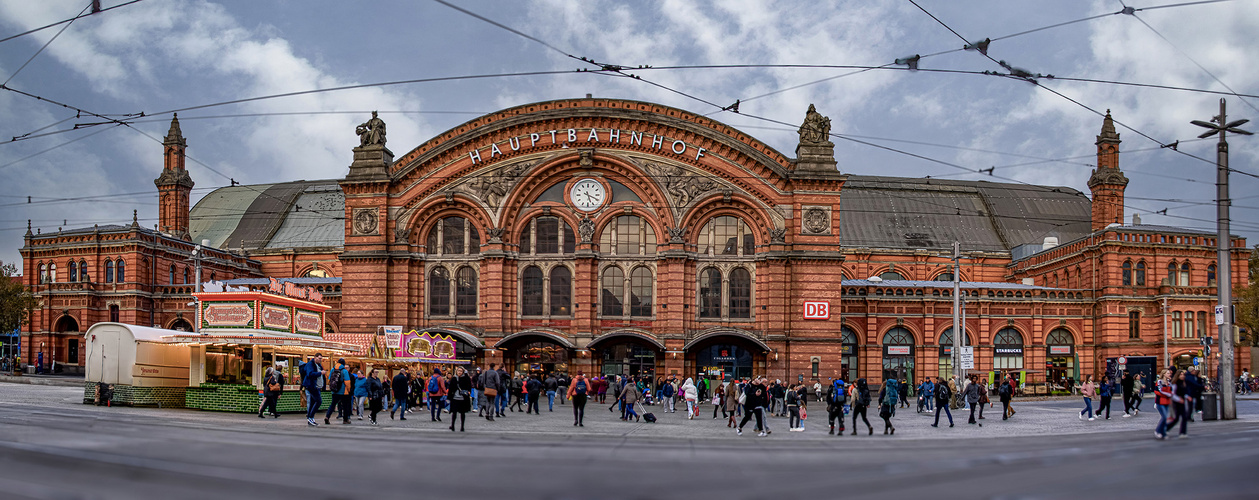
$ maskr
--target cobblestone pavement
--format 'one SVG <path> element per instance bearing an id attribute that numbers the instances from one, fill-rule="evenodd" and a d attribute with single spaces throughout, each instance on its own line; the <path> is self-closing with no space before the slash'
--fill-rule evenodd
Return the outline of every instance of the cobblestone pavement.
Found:
<path id="1" fill-rule="evenodd" d="M 785 418 L 772 418 L 769 437 L 737 436 L 705 404 L 701 418 L 687 420 L 682 412 L 661 415 L 659 424 L 621 422 L 606 406 L 590 405 L 584 427 L 573 428 L 569 405 L 538 416 L 513 413 L 493 423 L 469 417 L 466 432 L 451 432 L 445 423 L 431 422 L 425 410 L 417 410 L 404 422 L 383 417 L 379 426 L 335 424 L 310 428 L 298 414 L 260 420 L 254 415 L 163 409 L 88 406 L 81 403 L 81 389 L 0 383 L 0 498 L 363 498 L 417 497 L 424 498 L 626 499 L 903 498 L 1077 498 L 1083 495 L 1132 498 L 1254 498 L 1250 471 L 1259 458 L 1259 400 L 1244 399 L 1239 421 L 1193 424 L 1188 440 L 1154 441 L 1155 413 L 1086 422 L 1075 417 L 1083 403 L 1072 400 L 1016 403 L 1017 416 L 1008 422 L 988 417 L 982 427 L 964 424 L 966 418 L 955 413 L 956 428 L 930 428 L 930 417 L 903 408 L 898 411 L 895 436 L 882 436 L 882 420 L 874 421 L 875 436 L 829 436 L 818 413 L 806 422 L 805 432 L 787 432 Z"/>

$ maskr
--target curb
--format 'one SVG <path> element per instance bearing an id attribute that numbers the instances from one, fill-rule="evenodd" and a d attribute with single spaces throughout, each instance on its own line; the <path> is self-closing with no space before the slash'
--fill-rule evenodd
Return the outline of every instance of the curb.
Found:
<path id="1" fill-rule="evenodd" d="M 75 378 L 50 378 L 40 377 L 20 376 L 0 375 L 0 383 L 9 383 L 33 385 L 73 387 L 83 387 L 84 380 Z"/>

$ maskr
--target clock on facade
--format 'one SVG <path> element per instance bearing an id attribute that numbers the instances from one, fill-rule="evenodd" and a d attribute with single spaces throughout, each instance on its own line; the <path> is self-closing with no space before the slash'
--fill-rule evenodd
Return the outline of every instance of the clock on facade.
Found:
<path id="1" fill-rule="evenodd" d="M 583 212 L 591 212 L 596 210 L 603 205 L 606 199 L 606 192 L 603 184 L 595 179 L 589 178 L 581 179 L 574 183 L 570 189 L 569 194 L 570 199 L 574 207 Z"/>

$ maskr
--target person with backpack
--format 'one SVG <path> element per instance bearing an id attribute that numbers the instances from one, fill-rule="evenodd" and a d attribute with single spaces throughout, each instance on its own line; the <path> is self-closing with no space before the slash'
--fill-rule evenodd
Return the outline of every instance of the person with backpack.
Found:
<path id="1" fill-rule="evenodd" d="M 434 368 L 432 374 L 428 380 L 426 389 L 431 418 L 431 421 L 441 421 L 441 413 L 444 406 L 443 399 L 447 393 L 447 385 L 440 368 Z"/>
<path id="2" fill-rule="evenodd" d="M 942 378 L 937 377 L 935 387 L 936 404 L 935 415 L 935 422 L 930 426 L 938 428 L 940 414 L 943 409 L 949 421 L 949 427 L 954 427 L 954 424 L 949 407 L 952 397 L 952 390 L 950 386 L 951 381 L 947 384 Z"/>
<path id="3" fill-rule="evenodd" d="M 769 390 L 764 384 L 762 377 L 757 377 L 744 388 L 744 417 L 736 429 L 737 435 L 742 435 L 742 428 L 754 415 L 757 422 L 758 437 L 764 437 L 770 434 L 765 416 L 766 408 L 769 402 Z"/>
<path id="4" fill-rule="evenodd" d="M 335 408 L 340 413 L 343 425 L 350 424 L 351 406 L 353 391 L 353 380 L 347 367 L 344 358 L 339 358 L 335 369 L 329 371 L 328 382 L 328 388 L 332 395 L 332 400 L 325 414 L 325 424 L 330 424 L 330 418 Z"/>
<path id="5" fill-rule="evenodd" d="M 400 370 L 398 374 L 393 378 L 391 386 L 394 396 L 390 411 L 391 420 L 395 415 L 395 411 L 401 410 L 401 415 L 400 420 L 406 420 L 406 414 L 408 401 L 409 381 L 407 369 L 404 365 Z"/>
<path id="6" fill-rule="evenodd" d="M 319 425 L 315 422 L 314 417 L 322 403 L 321 391 L 323 384 L 323 379 L 322 354 L 316 353 L 314 357 L 304 363 L 299 367 L 302 378 L 301 385 L 306 394 L 307 406 L 307 417 L 308 425 L 313 427 Z"/>
<path id="7" fill-rule="evenodd" d="M 1002 379 L 997 387 L 997 391 L 1000 400 L 1003 406 L 1003 415 L 1002 420 L 1007 420 L 1014 414 L 1010 407 L 1013 392 L 1013 388 L 1009 379 Z"/>
<path id="8" fill-rule="evenodd" d="M 540 415 L 539 405 L 539 401 L 543 385 L 535 372 L 526 380 L 524 389 L 527 395 L 526 406 L 526 414 L 532 413 L 536 415 Z"/>
<path id="9" fill-rule="evenodd" d="M 675 412 L 675 390 L 671 381 L 666 380 L 662 382 L 661 393 L 662 413 L 671 413 Z"/>
<path id="10" fill-rule="evenodd" d="M 897 405 L 898 391 L 898 385 L 896 379 L 889 379 L 884 381 L 879 394 L 879 417 L 885 421 L 884 435 L 894 434 L 895 429 L 890 420 Z"/>
<path id="11" fill-rule="evenodd" d="M 566 396 L 573 402 L 574 426 L 579 426 L 584 427 L 584 410 L 591 387 L 590 383 L 584 376 L 582 371 L 578 371 L 576 377 L 571 383 Z"/>
<path id="12" fill-rule="evenodd" d="M 845 430 L 845 418 L 844 414 L 845 394 L 845 385 L 842 379 L 832 381 L 830 392 L 826 397 L 828 420 L 831 435 L 836 435 L 836 424 L 838 420 L 838 435 L 842 436 Z"/>
<path id="13" fill-rule="evenodd" d="M 865 378 L 859 378 L 852 388 L 852 400 L 850 403 L 852 410 L 853 430 L 851 435 L 857 435 L 857 418 L 859 416 L 868 428 L 868 435 L 873 435 L 873 427 L 869 422 L 867 416 L 867 411 L 871 401 L 870 391 Z"/>

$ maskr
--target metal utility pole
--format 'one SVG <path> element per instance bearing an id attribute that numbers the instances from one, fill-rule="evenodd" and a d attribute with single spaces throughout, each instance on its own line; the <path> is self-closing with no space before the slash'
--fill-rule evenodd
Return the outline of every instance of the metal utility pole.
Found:
<path id="1" fill-rule="evenodd" d="M 962 344 L 961 339 L 964 334 L 960 324 L 960 242 L 956 241 L 953 244 L 953 261 L 954 266 L 953 281 L 953 344 L 952 351 L 953 373 L 954 379 L 960 382 L 962 378 L 962 370 L 960 361 L 961 357 L 961 348 Z"/>
<path id="2" fill-rule="evenodd" d="M 1164 366 L 1160 368 L 1160 374 L 1162 370 L 1172 366 L 1172 363 L 1169 357 L 1168 342 L 1168 318 L 1169 314 L 1168 309 L 1168 300 L 1166 296 L 1163 299 L 1163 309 L 1162 314 L 1164 318 L 1163 333 L 1163 358 L 1165 362 Z"/>
<path id="3" fill-rule="evenodd" d="M 1217 249 L 1218 271 L 1217 277 L 1218 307 L 1223 308 L 1222 322 L 1217 319 L 1219 338 L 1220 367 L 1219 371 L 1220 385 L 1220 418 L 1224 420 L 1236 419 L 1236 405 L 1234 375 L 1233 326 L 1231 288 L 1232 284 L 1231 263 L 1230 206 L 1228 179 L 1228 145 L 1226 141 L 1226 133 L 1231 132 L 1242 135 L 1253 135 L 1249 132 L 1235 128 L 1250 121 L 1246 119 L 1228 122 L 1226 118 L 1226 101 L 1220 98 L 1220 113 L 1209 122 L 1195 120 L 1191 123 L 1211 130 L 1198 136 L 1204 139 L 1218 133 L 1219 139 L 1217 147 Z"/>

